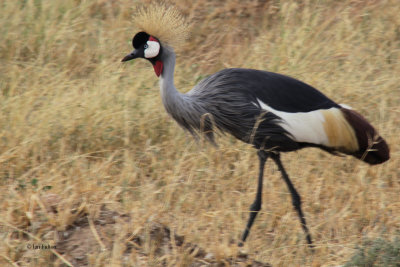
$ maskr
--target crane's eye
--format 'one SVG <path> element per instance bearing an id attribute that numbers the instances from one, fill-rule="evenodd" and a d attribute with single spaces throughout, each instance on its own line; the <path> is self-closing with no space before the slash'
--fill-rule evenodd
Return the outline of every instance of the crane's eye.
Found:
<path id="1" fill-rule="evenodd" d="M 150 46 L 148 44 L 144 44 L 144 49 L 146 49 Z"/>

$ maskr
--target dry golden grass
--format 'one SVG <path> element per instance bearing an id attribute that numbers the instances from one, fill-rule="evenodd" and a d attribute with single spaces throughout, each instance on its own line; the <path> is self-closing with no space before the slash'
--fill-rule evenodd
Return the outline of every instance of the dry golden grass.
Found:
<path id="1" fill-rule="evenodd" d="M 258 158 L 253 149 L 229 136 L 219 138 L 220 147 L 216 149 L 208 145 L 198 144 L 184 133 L 166 114 L 160 100 L 157 79 L 149 63 L 139 60 L 123 65 L 119 60 L 131 50 L 130 39 L 135 32 L 131 16 L 137 2 L 128 0 L 80 0 L 46 1 L 37 0 L 9 1 L 0 3 L 0 108 L 0 264 L 16 266 L 57 266 L 72 259 L 54 250 L 27 250 L 26 245 L 32 243 L 57 244 L 57 234 L 66 232 L 84 213 L 97 246 L 84 247 L 85 237 L 75 245 L 88 249 L 88 260 L 91 266 L 159 266 L 163 259 L 166 266 L 185 266 L 192 260 L 185 252 L 174 250 L 159 260 L 148 243 L 144 248 L 146 255 L 124 253 L 131 239 L 126 238 L 145 229 L 151 221 L 163 223 L 176 233 L 222 260 L 237 254 L 236 242 L 247 220 L 248 208 L 255 195 Z M 266 167 L 262 210 L 257 219 L 244 249 L 251 258 L 277 266 L 332 266 L 344 264 L 364 237 L 390 239 L 400 234 L 400 143 L 398 133 L 400 122 L 400 4 L 397 0 L 345 1 L 250 1 L 175 0 L 174 4 L 192 21 L 191 37 L 178 56 L 175 85 L 183 91 L 189 90 L 199 79 L 224 67 L 243 67 L 264 69 L 290 75 L 311 84 L 339 103 L 349 104 L 365 116 L 380 132 L 391 146 L 391 160 L 383 165 L 371 167 L 350 157 L 340 158 L 311 148 L 282 156 L 288 172 L 302 197 L 305 214 L 316 245 L 315 254 L 310 253 L 286 188 L 274 166 L 269 162 Z M 103 207 L 130 217 L 129 221 L 118 219 L 110 227 L 114 234 L 106 241 L 93 222 L 98 221 Z"/>

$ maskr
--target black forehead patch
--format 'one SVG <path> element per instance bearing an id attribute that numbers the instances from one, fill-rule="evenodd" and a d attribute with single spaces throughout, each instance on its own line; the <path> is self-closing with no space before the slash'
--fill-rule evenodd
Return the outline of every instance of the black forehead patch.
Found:
<path id="1" fill-rule="evenodd" d="M 132 44 L 135 49 L 137 49 L 142 45 L 147 42 L 150 36 L 150 35 L 145 32 L 139 32 L 134 36 L 132 40 Z"/>

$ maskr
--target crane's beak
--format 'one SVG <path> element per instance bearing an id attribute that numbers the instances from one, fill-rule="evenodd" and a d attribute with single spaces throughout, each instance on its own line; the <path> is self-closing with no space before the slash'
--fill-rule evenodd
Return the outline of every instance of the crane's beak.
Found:
<path id="1" fill-rule="evenodd" d="M 133 51 L 129 54 L 124 57 L 121 61 L 122 62 L 128 61 L 136 58 L 140 57 L 139 52 L 136 50 Z"/>

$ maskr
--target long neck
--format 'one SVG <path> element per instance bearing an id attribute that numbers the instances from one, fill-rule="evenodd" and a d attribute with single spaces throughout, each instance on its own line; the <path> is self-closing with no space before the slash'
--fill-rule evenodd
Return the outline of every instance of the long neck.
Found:
<path id="1" fill-rule="evenodd" d="M 183 94 L 176 90 L 174 83 L 175 54 L 172 48 L 167 47 L 163 49 L 163 54 L 161 59 L 163 63 L 163 71 L 160 78 L 160 90 L 163 103 L 166 110 L 181 126 L 193 134 L 197 130 L 201 129 L 201 118 L 204 113 L 207 113 L 200 103 L 201 101 L 190 94 Z"/>
<path id="2" fill-rule="evenodd" d="M 176 119 L 174 115 L 177 111 L 176 108 L 182 105 L 185 100 L 184 95 L 178 92 L 174 84 L 174 73 L 176 56 L 172 48 L 165 47 L 163 51 L 162 59 L 163 63 L 163 70 L 160 79 L 160 91 L 163 103 L 168 113 L 170 113 Z"/>

